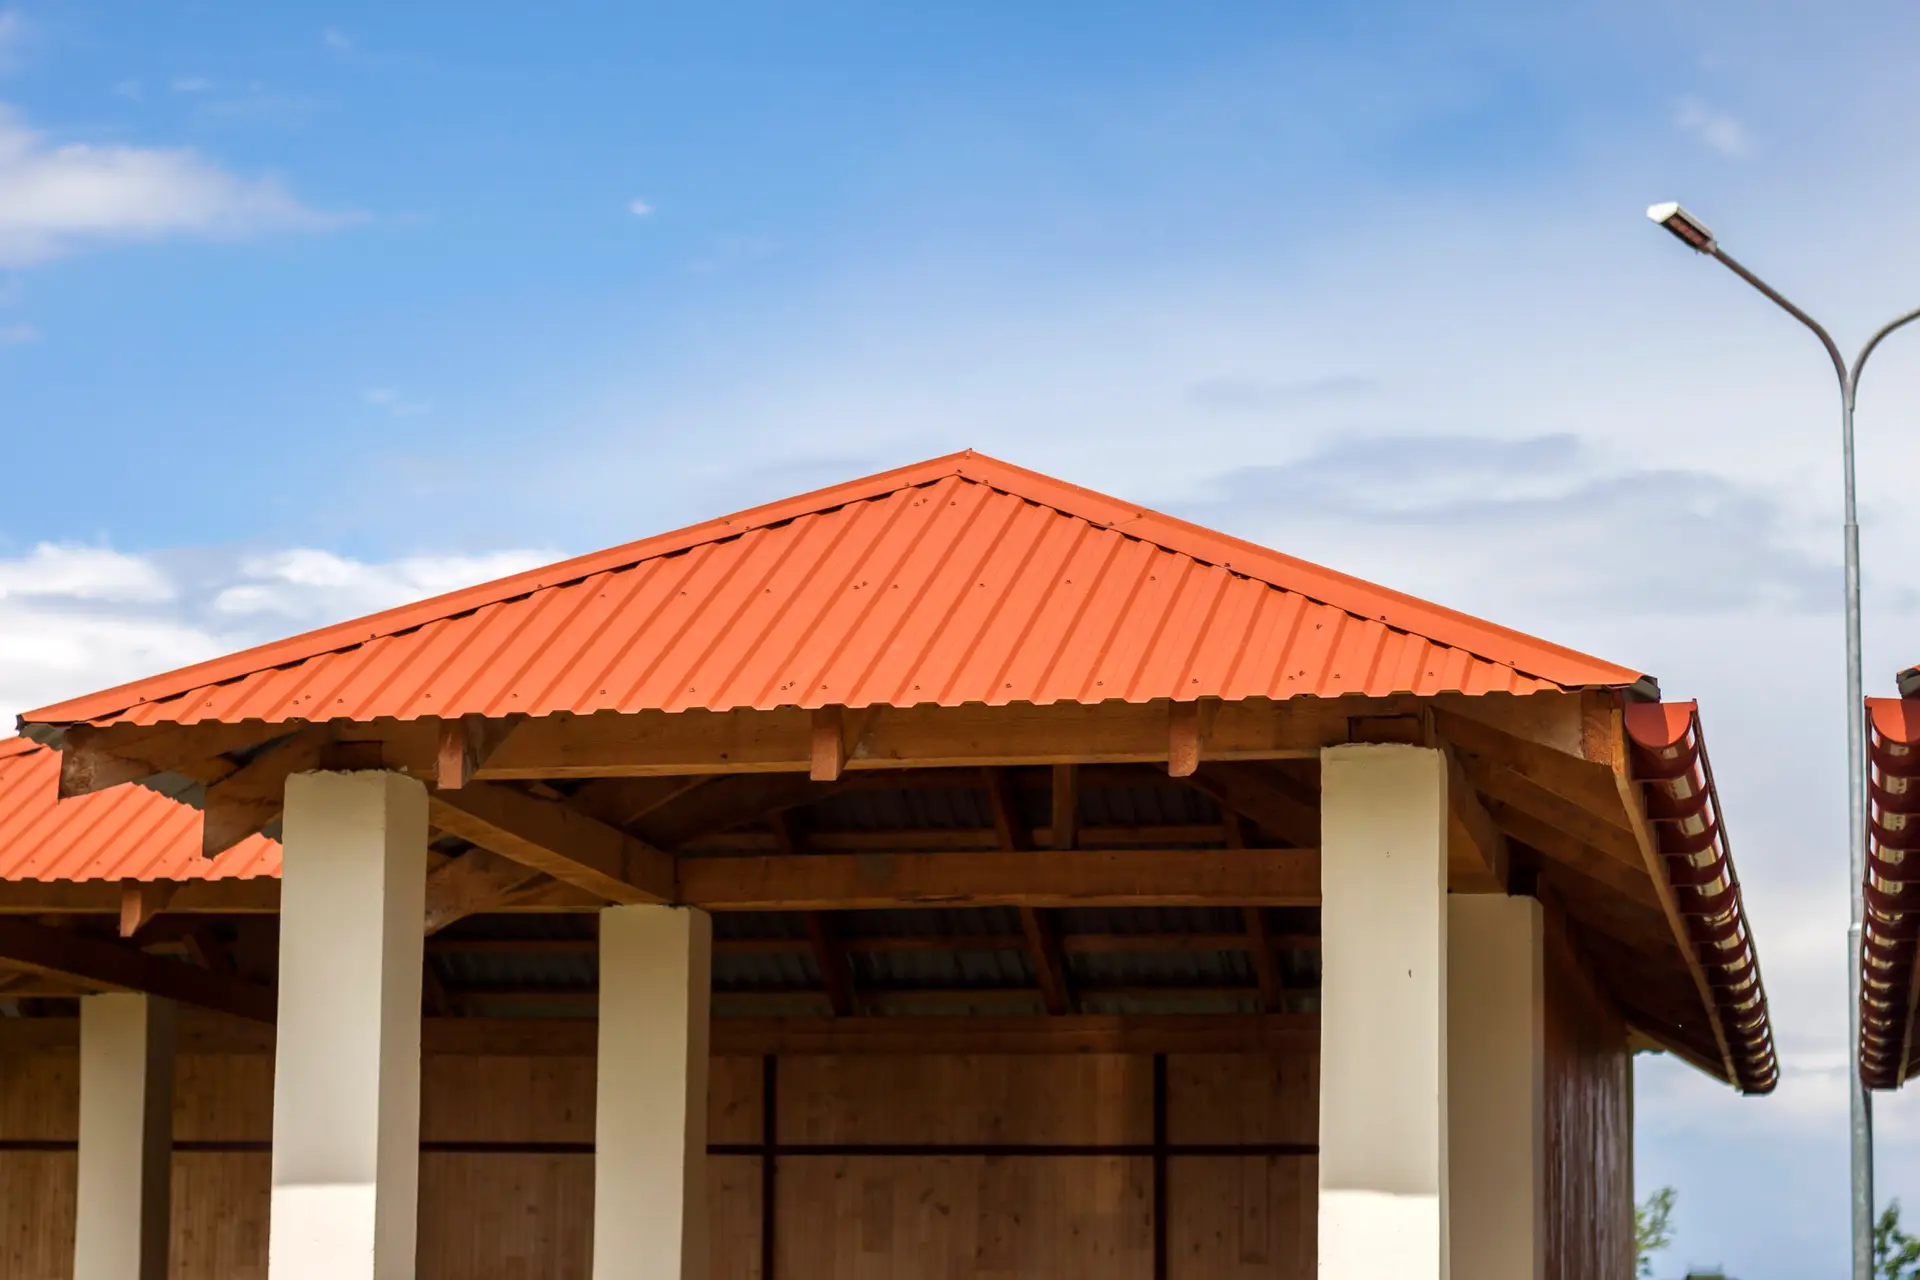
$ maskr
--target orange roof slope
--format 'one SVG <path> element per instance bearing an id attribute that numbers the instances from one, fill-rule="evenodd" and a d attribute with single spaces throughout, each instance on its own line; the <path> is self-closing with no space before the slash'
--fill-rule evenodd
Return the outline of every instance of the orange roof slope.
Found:
<path id="1" fill-rule="evenodd" d="M 0 880 L 207 880 L 279 877 L 281 864 L 279 843 L 255 834 L 211 861 L 202 857 L 202 814 L 194 808 L 142 786 L 129 784 L 81 797 L 56 802 L 60 765 L 60 753 L 17 738 L 0 741 Z"/>
<path id="2" fill-rule="evenodd" d="M 327 720 L 526 713 L 985 703 L 1503 692 L 1651 684 L 1635 672 L 1214 532 L 970 452 L 932 460 L 315 632 L 28 713 L 22 725 Z"/>

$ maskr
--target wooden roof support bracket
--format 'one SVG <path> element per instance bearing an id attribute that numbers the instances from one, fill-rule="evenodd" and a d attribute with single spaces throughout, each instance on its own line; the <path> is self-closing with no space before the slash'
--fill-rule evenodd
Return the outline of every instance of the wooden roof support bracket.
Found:
<path id="1" fill-rule="evenodd" d="M 131 938 L 164 909 L 181 887 L 178 881 L 144 881 L 128 879 L 121 882 L 121 902 L 119 924 L 119 937 Z"/>
<path id="2" fill-rule="evenodd" d="M 1169 731 L 1167 770 L 1170 776 L 1178 778 L 1192 777 L 1197 771 L 1201 760 L 1203 728 L 1200 701 L 1178 702 L 1169 703 L 1168 727 Z"/>
<path id="3" fill-rule="evenodd" d="M 290 775 L 319 768 L 334 734 L 330 725 L 311 726 L 269 747 L 226 777 L 207 785 L 203 805 L 203 857 L 213 858 L 277 822 L 282 814 L 286 781 Z"/>
<path id="4" fill-rule="evenodd" d="M 478 715 L 469 715 L 441 721 L 437 735 L 435 782 L 436 789 L 455 790 L 466 786 L 508 735 L 527 718 L 522 714 L 494 720 Z"/>

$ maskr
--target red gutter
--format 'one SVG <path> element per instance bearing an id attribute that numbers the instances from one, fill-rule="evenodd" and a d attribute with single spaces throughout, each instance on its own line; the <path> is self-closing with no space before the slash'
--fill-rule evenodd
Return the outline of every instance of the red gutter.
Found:
<path id="1" fill-rule="evenodd" d="M 1640 784 L 1662 865 L 1690 945 L 1705 975 L 1712 1017 L 1721 1030 L 1733 1083 L 1744 1093 L 1763 1094 L 1773 1090 L 1779 1078 L 1765 991 L 1724 826 L 1695 702 L 1630 704 L 1625 708 L 1624 723 L 1631 746 L 1632 776 Z"/>

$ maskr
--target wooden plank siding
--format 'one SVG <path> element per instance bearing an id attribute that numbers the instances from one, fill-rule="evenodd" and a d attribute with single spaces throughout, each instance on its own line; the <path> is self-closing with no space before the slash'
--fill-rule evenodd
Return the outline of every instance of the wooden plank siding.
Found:
<path id="1" fill-rule="evenodd" d="M 1306 1048 L 1257 1053 L 1149 1054 L 716 1057 L 710 1087 L 712 1274 L 718 1280 L 762 1280 L 762 1195 L 772 1186 L 774 1272 L 783 1280 L 882 1277 L 1154 1277 L 1157 1272 L 1184 1280 L 1310 1280 L 1314 1273 L 1317 1058 Z M 586 1276 L 591 1252 L 594 1061 L 583 1056 L 427 1055 L 423 1073 L 419 1276 L 433 1278 Z M 252 1280 L 265 1277 L 272 1059 L 258 1052 L 181 1054 L 175 1105 L 173 1280 Z M 11 1280 L 66 1280 L 71 1268 L 78 1061 L 70 1047 L 0 1053 L 0 1274 Z M 764 1177 L 765 1103 L 777 1097 L 775 1177 Z"/>
<path id="2" fill-rule="evenodd" d="M 1590 966 L 1576 947 L 1563 914 L 1549 906 L 1545 939 L 1546 1229 L 1547 1274 L 1561 1280 L 1615 1280 L 1633 1273 L 1632 1074 L 1626 1027 L 1619 1010 L 1594 981 Z"/>

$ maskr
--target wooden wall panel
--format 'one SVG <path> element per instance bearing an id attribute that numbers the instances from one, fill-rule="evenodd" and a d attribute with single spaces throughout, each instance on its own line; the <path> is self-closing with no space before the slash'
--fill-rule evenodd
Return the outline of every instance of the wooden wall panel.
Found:
<path id="1" fill-rule="evenodd" d="M 1316 1160 L 1294 1156 L 1216 1157 L 1174 1157 L 1170 1158 L 1168 1173 L 1168 1272 L 1172 1280 L 1314 1280 L 1316 1268 L 1318 1184 Z"/>
<path id="2" fill-rule="evenodd" d="M 1268 1054 L 1174 1055 L 1168 1056 L 1168 1139 L 1175 1144 L 1219 1144 L 1263 1142 L 1316 1144 L 1318 1140 L 1318 1056 L 1314 1051 Z"/>
<path id="3" fill-rule="evenodd" d="M 782 1158 L 778 1192 L 778 1275 L 799 1280 L 966 1280 L 975 1276 L 1009 1280 L 1152 1280 L 1152 1172 L 1149 1158 L 1092 1156 L 1029 1158 L 953 1156 L 911 1158 L 810 1156 Z"/>
<path id="4" fill-rule="evenodd" d="M 1153 1159 L 1146 1155 L 837 1154 L 781 1156 L 777 1169 L 780 1280 L 854 1276 L 1152 1277 Z M 1153 1060 L 1150 1055 L 795 1057 L 780 1062 L 781 1141 L 791 1143 L 1149 1145 L 1153 1138 Z M 423 1152 L 420 1276 L 584 1276 L 591 1250 L 592 1156 L 584 1152 Z M 1314 1161 L 1304 1156 L 1173 1156 L 1168 1163 L 1168 1273 L 1186 1280 L 1302 1277 L 1312 1268 Z M 429 1055 L 423 1071 L 423 1138 L 429 1142 L 591 1143 L 594 1082 L 590 1058 Z M 1167 1059 L 1168 1137 L 1175 1143 L 1313 1142 L 1317 1111 L 1314 1055 L 1299 1052 L 1264 1055 L 1176 1055 Z M 178 1151 L 174 1157 L 174 1280 L 249 1280 L 264 1276 L 270 1157 L 265 1151 Z M 71 1268 L 73 1153 L 0 1151 L 0 1274 L 10 1280 L 66 1280 Z M 272 1062 L 265 1054 L 186 1053 L 177 1064 L 176 1137 L 183 1142 L 263 1142 L 271 1138 Z M 0 1055 L 0 1138 L 69 1141 L 76 1135 L 77 1058 L 70 1050 Z M 712 1271 L 718 1280 L 760 1280 L 762 1160 L 754 1154 L 711 1157 Z M 711 1067 L 710 1136 L 715 1143 L 749 1145 L 762 1141 L 763 1059 L 717 1058 Z"/>
<path id="5" fill-rule="evenodd" d="M 69 1280 L 72 1274 L 75 1209 L 76 1158 L 73 1152 L 0 1151 L 0 1275 L 12 1280 Z"/>
<path id="6" fill-rule="evenodd" d="M 172 1195 L 171 1275 L 179 1280 L 265 1280 L 271 1157 L 267 1152 L 176 1152 L 173 1158 Z"/>
<path id="7" fill-rule="evenodd" d="M 1632 1081 L 1625 1025 L 1616 1007 L 1593 980 L 1558 911 L 1548 910 L 1545 942 L 1546 1244 L 1548 1274 L 1559 1280 L 1612 1280 L 1632 1274 Z"/>
<path id="8" fill-rule="evenodd" d="M 779 1140 L 788 1143 L 982 1143 L 1016 1141 L 1033 1143 L 1086 1144 L 1144 1143 L 1151 1140 L 1151 1058 L 1135 1055 L 1090 1054 L 1052 1057 L 1025 1055 L 958 1055 L 919 1057 L 799 1057 L 780 1060 Z"/>

